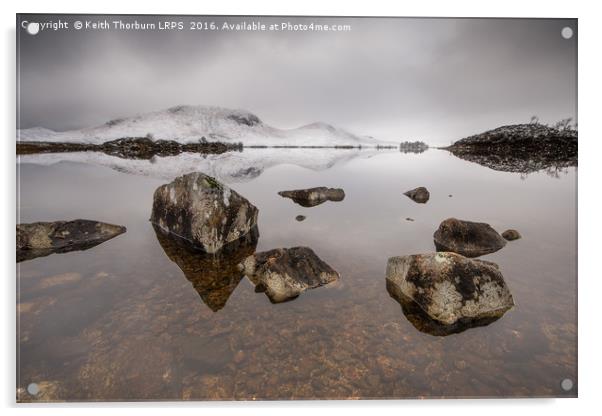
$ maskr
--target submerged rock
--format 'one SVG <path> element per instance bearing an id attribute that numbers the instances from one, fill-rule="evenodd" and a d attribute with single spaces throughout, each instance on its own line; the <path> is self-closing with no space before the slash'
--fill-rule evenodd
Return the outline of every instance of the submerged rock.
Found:
<path id="1" fill-rule="evenodd" d="M 278 192 L 279 195 L 283 197 L 292 199 L 296 203 L 305 207 L 313 207 L 321 204 L 327 201 L 334 201 L 336 202 L 341 201 L 346 197 L 343 189 L 338 188 L 316 187 L 316 188 L 282 191 Z"/>
<path id="2" fill-rule="evenodd" d="M 71 221 L 40 222 L 25 224 L 17 224 L 16 229 L 17 262 L 31 259 L 55 253 L 62 253 L 81 250 L 86 250 L 126 232 L 126 227 L 85 219 L 79 219 Z"/>
<path id="3" fill-rule="evenodd" d="M 437 251 L 448 251 L 457 253 L 467 257 L 476 257 L 498 251 L 505 246 L 506 242 L 489 224 L 466 221 L 453 218 L 448 218 L 442 222 L 434 234 L 434 240 Z"/>
<path id="4" fill-rule="evenodd" d="M 151 218 L 151 222 L 167 232 L 186 241 L 194 247 L 199 248 L 208 253 L 216 253 L 226 245 L 246 236 L 257 224 L 258 209 L 246 199 L 230 188 L 207 175 L 199 172 L 180 176 L 170 183 L 161 186 L 155 190 Z"/>
<path id="5" fill-rule="evenodd" d="M 300 222 L 305 220 L 306 218 L 306 216 L 302 215 L 298 215 L 295 217 L 296 221 L 299 221 Z"/>
<path id="6" fill-rule="evenodd" d="M 428 190 L 424 187 L 419 187 L 414 189 L 413 189 L 406 192 L 404 194 L 417 203 L 425 203 L 429 200 L 430 196 L 430 194 Z"/>
<path id="7" fill-rule="evenodd" d="M 511 229 L 505 231 L 501 234 L 503 238 L 509 241 L 517 240 L 523 237 L 521 235 L 517 230 Z"/>
<path id="8" fill-rule="evenodd" d="M 247 258 L 242 265 L 245 273 L 256 286 L 256 291 L 263 291 L 274 304 L 296 298 L 303 292 L 338 280 L 341 275 L 323 261 L 309 247 L 294 247 L 292 248 L 283 248 L 257 253 Z"/>
<path id="9" fill-rule="evenodd" d="M 455 253 L 447 252 L 433 253 L 393 257 L 388 260 L 386 275 L 387 289 L 392 296 L 402 302 L 402 295 L 413 301 L 432 319 L 444 325 L 465 325 L 481 321 L 499 318 L 514 305 L 513 298 L 496 263 L 467 258 Z"/>
<path id="10" fill-rule="evenodd" d="M 156 225 L 153 225 L 159 243 L 170 260 L 177 264 L 204 302 L 212 311 L 216 312 L 225 306 L 229 298 L 244 276 L 239 265 L 245 258 L 254 253 L 258 240 L 259 234 L 256 227 L 243 237 L 223 247 L 218 254 L 209 254 L 201 250 L 196 250 L 179 238 L 173 236 Z"/>

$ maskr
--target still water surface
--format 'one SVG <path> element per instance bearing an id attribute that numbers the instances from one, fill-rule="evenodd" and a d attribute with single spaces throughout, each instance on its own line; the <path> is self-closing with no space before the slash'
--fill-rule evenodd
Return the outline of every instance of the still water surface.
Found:
<path id="1" fill-rule="evenodd" d="M 349 157 L 315 171 L 291 163 L 277 164 L 278 152 L 270 154 L 273 163 L 242 181 L 221 178 L 259 208 L 259 251 L 281 247 L 308 246 L 342 275 L 340 283 L 307 291 L 296 300 L 273 305 L 263 293 L 256 293 L 248 278 L 234 279 L 226 293 L 224 305 L 206 304 L 179 267 L 166 255 L 149 221 L 154 189 L 169 180 L 122 171 L 126 170 L 73 161 L 38 164 L 35 156 L 22 159 L 19 165 L 20 197 L 20 222 L 49 221 L 86 218 L 127 226 L 127 233 L 86 251 L 52 255 L 18 264 L 18 384 L 20 400 L 33 400 L 24 390 L 31 382 L 39 385 L 38 400 L 317 399 L 369 398 L 575 396 L 577 391 L 576 244 L 576 167 L 553 176 L 544 172 L 523 175 L 497 171 L 453 157 L 445 151 L 431 150 L 421 154 L 381 152 L 372 157 Z M 515 227 L 524 237 L 483 258 L 498 263 L 517 305 L 493 324 L 446 336 L 434 336 L 415 329 L 385 287 L 385 268 L 388 257 L 435 251 L 432 236 L 441 221 L 449 217 L 487 222 L 500 232 Z M 345 200 L 305 209 L 277 195 L 278 191 L 318 186 L 344 187 Z M 402 192 L 423 185 L 432 193 L 428 204 L 416 204 Z M 576 383 L 572 391 L 564 392 L 559 385 L 567 377 Z M 308 218 L 301 223 L 294 219 L 300 214 Z M 326 150 L 302 150 L 320 154 Z M 284 149 L 282 160 L 289 160 Z"/>

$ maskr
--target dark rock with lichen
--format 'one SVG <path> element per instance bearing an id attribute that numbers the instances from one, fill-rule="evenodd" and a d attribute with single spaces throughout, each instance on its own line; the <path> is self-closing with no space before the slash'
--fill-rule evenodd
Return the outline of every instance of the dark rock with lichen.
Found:
<path id="1" fill-rule="evenodd" d="M 430 194 L 426 187 L 419 187 L 405 192 L 404 194 L 417 203 L 425 203 L 429 200 L 430 196 Z"/>
<path id="2" fill-rule="evenodd" d="M 245 273 L 256 286 L 256 291 L 265 292 L 271 302 L 278 303 L 294 299 L 306 290 L 316 288 L 338 280 L 340 276 L 334 269 L 322 260 L 309 247 L 294 247 L 292 248 L 280 248 L 258 253 L 247 258 L 242 265 Z"/>
<path id="3" fill-rule="evenodd" d="M 437 251 L 448 251 L 460 254 L 467 257 L 476 257 L 495 252 L 506 246 L 506 241 L 488 224 L 461 220 L 454 218 L 448 218 L 441 223 L 434 234 L 434 240 Z"/>
<path id="4" fill-rule="evenodd" d="M 546 169 L 559 169 L 577 165 L 578 155 L 578 131 L 570 128 L 555 128 L 536 123 L 503 126 L 492 130 L 462 139 L 445 148 L 454 155 L 465 160 L 477 163 L 495 170 L 512 172 L 529 173 Z"/>
<path id="5" fill-rule="evenodd" d="M 283 197 L 292 199 L 296 203 L 305 207 L 313 207 L 321 204 L 327 201 L 333 201 L 337 202 L 342 201 L 345 197 L 344 190 L 339 188 L 316 187 L 314 188 L 305 189 L 282 191 L 278 192 L 279 195 Z"/>
<path id="6" fill-rule="evenodd" d="M 508 229 L 501 234 L 503 238 L 509 241 L 517 240 L 518 239 L 522 238 L 521 234 L 516 230 L 512 229 Z"/>
<path id="7" fill-rule="evenodd" d="M 229 244 L 246 236 L 257 226 L 258 209 L 246 199 L 233 190 L 209 176 L 199 172 L 195 172 L 175 178 L 171 183 L 160 186 L 154 193 L 151 222 L 175 238 L 180 238 L 195 248 L 200 249 L 208 253 L 216 253 Z"/>
<path id="8" fill-rule="evenodd" d="M 86 250 L 126 232 L 126 227 L 85 219 L 78 219 L 70 221 L 40 222 L 16 225 L 16 240 L 17 262 L 49 255 L 53 253 L 62 253 L 81 250 Z"/>
<path id="9" fill-rule="evenodd" d="M 216 312 L 225 306 L 229 298 L 244 276 L 238 265 L 246 258 L 254 253 L 258 240 L 259 234 L 256 227 L 243 237 L 225 246 L 216 254 L 209 254 L 201 250 L 196 250 L 178 238 L 174 237 L 157 226 L 153 226 L 158 240 L 168 258 L 178 266 L 197 292 L 203 301 L 212 311 Z"/>
<path id="10" fill-rule="evenodd" d="M 390 294 L 398 299 L 404 296 L 412 300 L 432 319 L 444 325 L 464 324 L 500 317 L 515 304 L 497 264 L 491 262 L 466 258 L 458 254 L 449 252 L 433 253 L 393 257 L 388 260 L 386 275 L 387 285 Z"/>

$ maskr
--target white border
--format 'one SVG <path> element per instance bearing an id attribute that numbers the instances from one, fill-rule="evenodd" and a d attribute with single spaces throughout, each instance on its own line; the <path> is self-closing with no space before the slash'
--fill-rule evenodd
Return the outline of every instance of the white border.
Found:
<path id="1" fill-rule="evenodd" d="M 118 408 L 140 414 L 163 414 L 169 406 L 186 413 L 237 413 L 244 410 L 254 414 L 293 414 L 346 412 L 353 415 L 372 410 L 382 413 L 414 412 L 465 416 L 474 413 L 494 415 L 528 411 L 557 415 L 598 413 L 599 407 L 601 336 L 599 312 L 602 291 L 599 255 L 600 233 L 600 176 L 599 170 L 602 138 L 601 119 L 602 105 L 600 49 L 602 17 L 596 9 L 596 2 L 507 0 L 494 2 L 456 0 L 399 2 L 375 0 L 330 2 L 324 0 L 282 1 L 202 1 L 190 2 L 171 0 L 163 2 L 111 0 L 88 2 L 62 0 L 3 2 L 1 16 L 3 33 L 2 51 L 3 63 L 1 68 L 5 94 L 2 101 L 2 118 L 5 136 L 1 139 L 3 161 L 2 170 L 3 197 L 1 229 L 3 276 L 1 325 L 3 334 L 0 391 L 2 405 L 10 407 L 9 412 L 29 413 L 34 410 L 41 410 L 50 414 L 81 413 L 80 407 L 93 414 L 104 414 L 110 408 Z M 579 183 L 579 399 L 533 400 L 454 400 L 331 402 L 315 401 L 295 402 L 175 403 L 105 404 L 34 406 L 14 405 L 15 383 L 15 285 L 14 234 L 15 212 L 15 147 L 14 143 L 15 115 L 15 16 L 16 12 L 80 13 L 208 14 L 327 15 L 403 16 L 536 17 L 560 17 L 579 18 L 579 128 L 580 132 Z"/>

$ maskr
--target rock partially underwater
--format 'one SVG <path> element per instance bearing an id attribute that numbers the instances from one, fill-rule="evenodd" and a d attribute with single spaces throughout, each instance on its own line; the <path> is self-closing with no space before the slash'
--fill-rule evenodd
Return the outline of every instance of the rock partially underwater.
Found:
<path id="1" fill-rule="evenodd" d="M 53 253 L 64 253 L 74 251 L 87 250 L 127 231 L 125 227 L 86 219 L 78 219 L 71 221 L 39 222 L 26 224 L 17 224 L 16 229 L 16 246 L 17 262 L 49 255 Z"/>
<path id="2" fill-rule="evenodd" d="M 394 286 L 387 282 L 387 290 L 392 297 L 400 303 L 402 312 L 408 321 L 419 331 L 434 336 L 446 336 L 463 332 L 469 329 L 486 326 L 500 319 L 500 316 L 495 316 L 476 319 L 460 319 L 453 324 L 447 325 L 443 324 L 438 321 L 431 318 L 418 304 L 408 297 L 395 291 Z"/>
<path id="3" fill-rule="evenodd" d="M 503 238 L 507 240 L 507 241 L 511 241 L 516 240 L 522 238 L 521 234 L 516 230 L 512 229 L 508 229 L 501 234 Z"/>
<path id="4" fill-rule="evenodd" d="M 265 292 L 271 302 L 278 303 L 294 299 L 306 290 L 316 288 L 338 280 L 341 276 L 335 270 L 322 260 L 309 247 L 294 247 L 292 248 L 280 248 L 258 253 L 247 258 L 242 265 L 245 273 L 256 286 L 256 291 Z"/>
<path id="5" fill-rule="evenodd" d="M 259 235 L 256 227 L 243 237 L 225 246 L 216 254 L 209 254 L 201 250 L 196 250 L 179 238 L 173 236 L 158 226 L 153 226 L 159 243 L 170 260 L 177 264 L 204 302 L 212 311 L 216 312 L 225 306 L 229 298 L 244 276 L 239 265 L 245 258 L 254 253 Z"/>
<path id="6" fill-rule="evenodd" d="M 386 275 L 387 291 L 403 305 L 410 299 L 436 324 L 426 328 L 442 334 L 457 332 L 463 328 L 485 324 L 499 318 L 514 305 L 512 296 L 497 265 L 491 262 L 466 258 L 455 253 L 441 252 L 393 257 L 388 260 Z M 445 329 L 438 326 L 444 325 Z"/>
<path id="7" fill-rule="evenodd" d="M 452 252 L 460 254 L 467 257 L 476 257 L 495 252 L 506 246 L 506 241 L 488 224 L 461 220 L 454 218 L 448 218 L 441 223 L 434 234 L 434 240 L 437 251 Z"/>
<path id="8" fill-rule="evenodd" d="M 430 194 L 426 187 L 419 187 L 405 192 L 404 195 L 408 196 L 411 199 L 415 202 L 424 204 L 425 203 L 429 200 L 430 196 Z"/>
<path id="9" fill-rule="evenodd" d="M 154 193 L 151 222 L 166 232 L 170 233 L 175 237 L 183 239 L 195 248 L 201 249 L 207 253 L 216 253 L 228 244 L 240 239 L 251 233 L 257 224 L 258 209 L 235 191 L 211 177 L 199 172 L 181 176 L 175 179 L 171 183 L 160 186 Z"/>
<path id="10" fill-rule="evenodd" d="M 292 199 L 296 203 L 304 207 L 313 207 L 321 204 L 327 201 L 332 201 L 337 202 L 342 201 L 345 197 L 344 190 L 339 188 L 316 187 L 314 188 L 305 189 L 282 191 L 278 192 L 279 195 L 283 197 Z"/>

